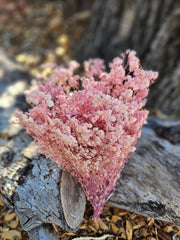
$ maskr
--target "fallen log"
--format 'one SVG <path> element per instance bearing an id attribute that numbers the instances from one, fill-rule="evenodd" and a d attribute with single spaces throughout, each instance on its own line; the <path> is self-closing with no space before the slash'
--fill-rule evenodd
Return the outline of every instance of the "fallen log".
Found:
<path id="1" fill-rule="evenodd" d="M 30 144 L 32 140 L 20 127 L 15 129 L 9 121 L 17 106 L 22 107 L 18 97 L 23 95 L 24 88 L 16 94 L 16 87 L 15 82 L 8 82 L 2 77 L 0 83 L 4 89 L 0 97 L 2 101 L 10 99 L 13 104 L 10 104 L 6 107 L 1 107 L 0 150 L 0 191 L 4 200 L 18 215 L 23 229 L 29 233 L 30 239 L 46 239 L 56 239 L 56 236 L 48 228 L 49 224 L 53 223 L 69 231 L 76 231 L 83 220 L 86 200 L 81 188 L 67 172 L 63 172 L 52 160 L 41 155 L 34 155 L 35 151 Z M 180 180 L 180 119 L 168 119 L 148 118 L 148 125 L 144 126 L 142 130 L 142 135 L 136 146 L 137 150 L 128 161 L 122 172 L 117 184 L 115 193 L 110 199 L 108 203 L 114 206 L 121 207 L 146 216 L 176 223 L 180 226 L 180 194 L 179 192 Z M 13 85 L 14 89 L 6 94 L 6 90 Z M 23 77 L 20 72 L 19 78 Z"/>

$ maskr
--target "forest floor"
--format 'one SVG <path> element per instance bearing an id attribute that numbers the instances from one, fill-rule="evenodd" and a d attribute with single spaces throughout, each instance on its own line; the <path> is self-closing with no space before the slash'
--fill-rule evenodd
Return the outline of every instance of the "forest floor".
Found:
<path id="1" fill-rule="evenodd" d="M 58 0 L 50 1 L 32 1 L 22 0 L 11 1 L 3 0 L 0 6 L 0 47 L 4 49 L 35 77 L 40 71 L 45 77 L 48 72 L 42 70 L 41 65 L 50 62 L 55 62 L 59 64 L 75 58 L 75 52 L 81 39 L 91 13 L 90 11 L 84 11 L 73 15 L 65 19 L 63 17 L 62 6 L 63 2 Z M 91 217 L 92 215 L 92 207 L 88 204 L 85 216 L 85 220 L 76 233 L 71 233 L 65 232 L 60 228 L 54 225 L 53 227 L 60 239 L 75 239 L 79 237 L 84 237 L 80 239 L 86 239 L 106 239 L 149 240 L 180 240 L 180 228 L 171 223 L 164 222 L 151 218 L 147 218 L 125 210 L 112 207 L 108 205 L 105 205 L 103 213 L 99 222 L 94 222 Z M 28 235 L 21 229 L 18 218 L 14 213 L 9 211 L 0 197 L 0 240 L 10 239 L 9 240 L 17 239 L 28 240 Z"/>

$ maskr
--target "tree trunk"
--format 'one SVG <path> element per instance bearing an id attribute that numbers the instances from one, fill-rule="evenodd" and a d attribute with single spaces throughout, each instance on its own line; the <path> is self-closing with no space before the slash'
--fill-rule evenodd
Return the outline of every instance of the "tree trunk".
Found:
<path id="1" fill-rule="evenodd" d="M 180 51 L 180 8 L 178 0 L 151 0 L 147 1 L 141 0 L 95 0 L 91 9 L 92 12 L 90 20 L 79 47 L 77 54 L 77 58 L 81 61 L 90 58 L 99 57 L 105 59 L 107 63 L 114 57 L 118 56 L 119 54 L 127 49 L 134 49 L 142 61 L 142 65 L 146 68 L 155 70 L 159 72 L 159 78 L 157 82 L 151 89 L 149 96 L 148 106 L 152 108 L 157 108 L 166 114 L 180 114 L 180 67 Z M 83 2 L 88 2 L 87 0 Z"/>

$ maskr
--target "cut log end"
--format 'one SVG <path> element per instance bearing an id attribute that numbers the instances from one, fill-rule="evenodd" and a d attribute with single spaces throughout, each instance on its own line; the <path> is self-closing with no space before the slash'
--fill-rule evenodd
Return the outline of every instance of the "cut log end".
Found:
<path id="1" fill-rule="evenodd" d="M 86 198 L 84 193 L 80 186 L 80 184 L 76 182 L 73 178 L 67 171 L 63 171 L 62 174 L 60 187 L 61 197 L 61 202 L 65 219 L 69 227 L 73 229 L 77 229 L 81 223 L 82 223 L 85 210 L 86 202 Z"/>

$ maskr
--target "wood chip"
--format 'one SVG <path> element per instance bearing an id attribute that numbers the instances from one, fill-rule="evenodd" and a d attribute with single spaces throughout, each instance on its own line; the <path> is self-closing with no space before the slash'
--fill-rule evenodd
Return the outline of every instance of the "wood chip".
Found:
<path id="1" fill-rule="evenodd" d="M 144 221 L 140 221 L 142 222 L 139 222 L 135 225 L 133 226 L 133 230 L 141 228 L 141 227 L 146 225 L 146 222 Z"/>
<path id="2" fill-rule="evenodd" d="M 97 231 L 98 230 L 94 227 L 90 225 L 89 227 L 92 231 L 96 233 Z"/>
<path id="3" fill-rule="evenodd" d="M 112 224 L 111 229 L 112 227 L 112 232 L 116 235 L 120 234 L 119 233 L 119 228 L 114 224 Z"/>
<path id="4" fill-rule="evenodd" d="M 111 219 L 111 222 L 115 223 L 119 220 L 119 216 L 115 215 L 113 215 Z"/>
<path id="5" fill-rule="evenodd" d="M 129 212 L 125 211 L 122 211 L 118 213 L 118 216 L 123 216 L 127 214 Z"/>
<path id="6" fill-rule="evenodd" d="M 152 227 L 154 223 L 154 218 L 148 218 L 148 227 Z"/>
<path id="7" fill-rule="evenodd" d="M 159 240 L 158 236 L 157 227 L 155 227 L 155 230 L 156 240 Z"/>
<path id="8" fill-rule="evenodd" d="M 108 223 L 109 222 L 111 221 L 109 216 L 106 216 L 105 219 Z"/>
<path id="9" fill-rule="evenodd" d="M 71 236 L 77 236 L 75 235 L 77 234 L 73 233 L 67 232 L 69 233 L 64 233 L 60 236 L 61 238 L 59 239 L 63 239 L 64 237 Z"/>
<path id="10" fill-rule="evenodd" d="M 165 226 L 167 227 L 163 228 L 164 231 L 168 233 L 175 231 L 174 230 L 173 226 Z"/>
<path id="11" fill-rule="evenodd" d="M 131 222 L 128 220 L 126 220 L 126 230 L 127 240 L 132 240 L 133 230 Z"/>
<path id="12" fill-rule="evenodd" d="M 90 218 L 88 222 L 88 226 L 89 225 L 96 229 L 97 231 L 99 228 L 99 221 L 96 221 L 96 222 L 91 219 L 93 218 Z"/>
<path id="13" fill-rule="evenodd" d="M 102 230 L 107 231 L 109 230 L 108 226 L 101 220 L 99 222 L 99 226 Z"/>
<path id="14" fill-rule="evenodd" d="M 137 217 L 137 214 L 133 213 L 129 216 L 129 219 L 133 220 L 134 219 Z"/>
<path id="15" fill-rule="evenodd" d="M 83 224 L 78 228 L 82 230 L 87 228 L 87 224 Z"/>
<path id="16" fill-rule="evenodd" d="M 56 233 L 59 233 L 58 226 L 56 224 L 52 223 L 52 225 Z"/>

